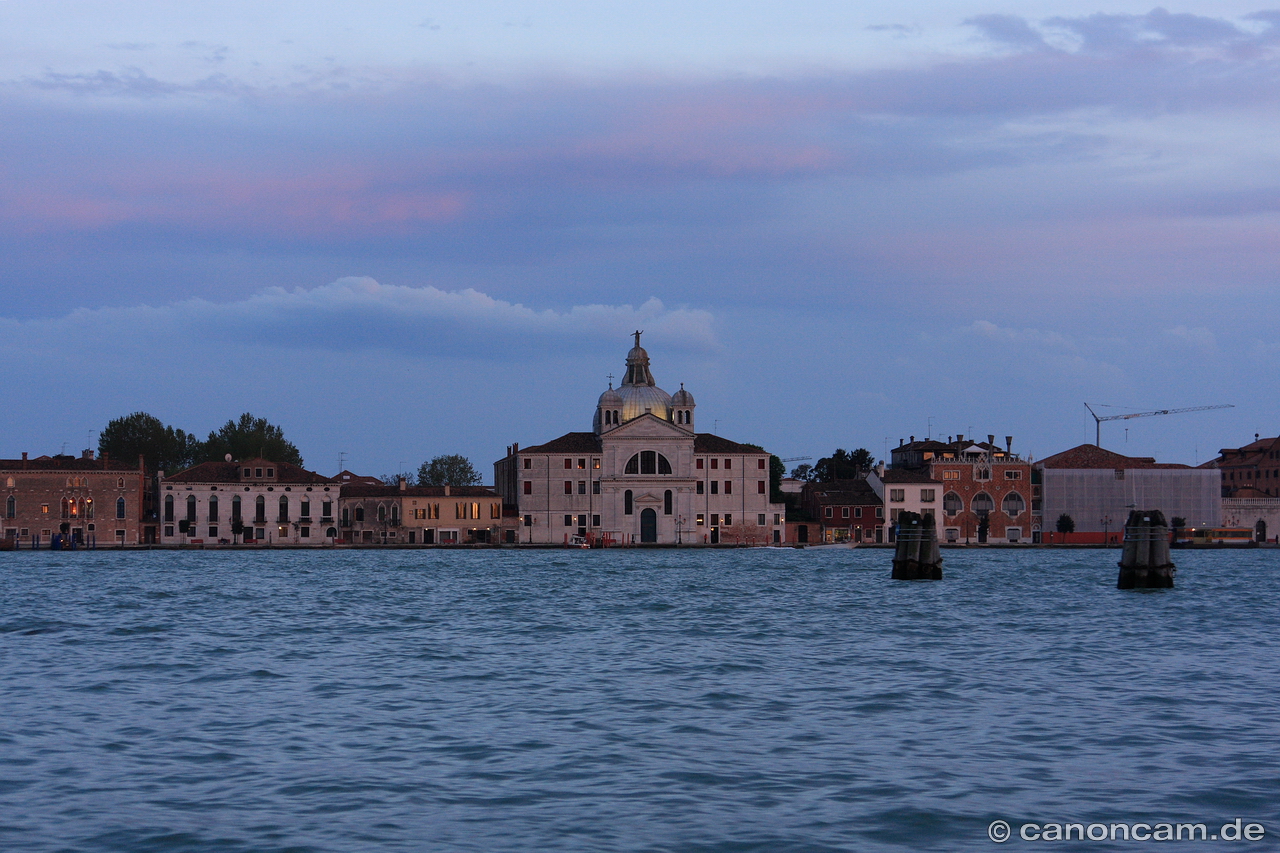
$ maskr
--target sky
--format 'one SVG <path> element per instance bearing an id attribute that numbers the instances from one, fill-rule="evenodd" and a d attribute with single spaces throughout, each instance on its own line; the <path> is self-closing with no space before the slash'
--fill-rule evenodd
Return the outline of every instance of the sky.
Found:
<path id="1" fill-rule="evenodd" d="M 247 411 L 281 426 L 314 471 L 395 474 L 443 452 L 467 455 L 487 478 L 508 444 L 532 445 L 590 427 L 596 398 L 622 372 L 633 329 L 642 329 L 658 385 L 695 394 L 698 428 L 794 458 L 865 446 L 879 457 L 910 436 L 1013 435 L 1014 450 L 1037 459 L 1094 439 L 1087 401 L 1102 415 L 1217 404 L 1234 408 L 1103 423 L 1105 448 L 1195 465 L 1280 427 L 1275 381 L 1280 346 L 1280 10 L 1250 3 L 1204 2 L 1165 7 L 1126 2 L 779 2 L 228 2 L 210 3 L 0 0 L 0 365 L 9 402 L 0 421 L 0 456 L 80 451 L 112 419 L 140 410 L 201 436 Z"/>

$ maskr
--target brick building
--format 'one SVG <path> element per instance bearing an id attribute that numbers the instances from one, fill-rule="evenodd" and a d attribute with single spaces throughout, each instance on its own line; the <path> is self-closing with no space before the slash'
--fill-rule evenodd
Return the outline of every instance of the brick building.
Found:
<path id="1" fill-rule="evenodd" d="M 820 541 L 827 543 L 872 543 L 885 541 L 883 501 L 866 479 L 852 479 L 827 482 L 806 483 L 801 493 L 804 507 L 820 525 Z"/>
<path id="2" fill-rule="evenodd" d="M 891 451 L 891 470 L 926 471 L 930 479 L 939 482 L 942 500 L 938 528 L 939 538 L 946 542 L 1003 542 L 1014 543 L 1038 541 L 1040 530 L 1031 513 L 1032 485 L 1032 466 L 1011 451 L 1012 437 L 1006 436 L 1006 447 L 995 445 L 995 435 L 990 435 L 987 442 L 968 440 L 962 434 L 945 442 L 934 440 L 904 442 Z"/>
<path id="3" fill-rule="evenodd" d="M 70 543 L 86 545 L 133 545 L 156 541 L 155 521 L 146 519 L 148 493 L 146 475 L 141 458 L 134 465 L 95 456 L 87 450 L 79 457 L 64 455 L 30 458 L 24 452 L 21 459 L 0 460 L 0 484 L 3 488 L 3 537 L 18 542 L 19 547 L 48 546 L 56 535 Z"/>

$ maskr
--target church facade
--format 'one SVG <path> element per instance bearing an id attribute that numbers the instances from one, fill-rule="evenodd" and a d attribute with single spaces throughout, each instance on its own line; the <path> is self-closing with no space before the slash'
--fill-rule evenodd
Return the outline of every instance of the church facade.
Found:
<path id="1" fill-rule="evenodd" d="M 574 537 L 602 544 L 782 544 L 785 528 L 785 506 L 769 502 L 769 453 L 758 447 L 695 431 L 695 399 L 683 386 L 672 396 L 657 386 L 650 369 L 650 358 L 635 332 L 635 345 L 627 355 L 625 376 L 619 388 L 610 387 L 598 399 L 591 432 L 572 432 L 540 445 L 523 448 L 514 443 L 495 465 L 495 484 L 506 505 L 518 509 L 518 542 L 530 544 L 564 544 Z"/>

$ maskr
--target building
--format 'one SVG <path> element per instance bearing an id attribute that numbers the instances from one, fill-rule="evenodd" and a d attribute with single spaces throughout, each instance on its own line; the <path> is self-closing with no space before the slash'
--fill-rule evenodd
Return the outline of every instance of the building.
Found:
<path id="1" fill-rule="evenodd" d="M 503 499 L 492 489 L 475 486 L 408 486 L 404 478 L 400 478 L 398 485 L 356 483 L 343 485 L 339 496 L 341 539 L 355 544 L 401 544 L 442 545 L 500 542 L 499 532 L 503 525 Z"/>
<path id="2" fill-rule="evenodd" d="M 885 541 L 883 500 L 866 479 L 806 483 L 802 492 L 803 505 L 813 519 L 817 519 L 821 527 L 820 541 L 828 543 L 852 542 L 857 543 L 872 543 Z M 804 542 L 809 542 L 810 538 L 806 529 Z"/>
<path id="3" fill-rule="evenodd" d="M 870 471 L 866 481 L 888 513 L 888 541 L 895 541 L 895 532 L 900 512 L 909 511 L 921 516 L 931 516 L 940 529 L 938 514 L 942 492 L 941 483 L 933 478 L 929 467 L 914 468 L 896 468 Z M 945 538 L 943 530 L 938 529 L 939 539 Z"/>
<path id="4" fill-rule="evenodd" d="M 280 463 L 258 458 L 244 461 L 205 462 L 167 477 L 158 477 L 161 544 L 244 544 L 314 546 L 332 544 L 339 536 L 335 515 L 340 485 L 331 479 L 288 463 Z"/>
<path id="5" fill-rule="evenodd" d="M 1222 498 L 1222 527 L 1253 528 L 1257 541 L 1275 538 L 1280 531 L 1280 437 L 1262 438 L 1256 433 L 1254 442 L 1242 447 L 1221 449 L 1219 457 L 1200 467 L 1217 469 L 1220 473 L 1220 487 Z"/>
<path id="6" fill-rule="evenodd" d="M 941 515 L 938 521 L 938 536 L 944 542 L 994 542 L 1021 543 L 1039 541 L 1040 528 L 1032 512 L 1031 465 L 1012 452 L 1012 437 L 1007 435 L 1005 448 L 995 445 L 995 435 L 989 435 L 987 443 L 968 439 L 962 434 L 945 442 L 930 439 L 917 442 L 914 437 L 891 451 L 891 470 L 927 471 L 928 479 L 939 482 L 941 493 Z M 921 488 L 930 488 L 921 480 Z"/>
<path id="7" fill-rule="evenodd" d="M 1192 527 L 1219 527 L 1222 522 L 1222 503 L 1217 470 L 1170 463 L 1158 463 L 1151 457 L 1128 457 L 1088 443 L 1038 461 L 1035 466 L 1042 492 L 1042 510 L 1045 542 L 1062 542 L 1064 536 L 1056 532 L 1057 519 L 1063 514 L 1069 515 L 1074 523 L 1074 532 L 1068 535 L 1067 541 L 1077 543 L 1117 543 L 1123 538 L 1123 527 L 1131 509 L 1160 510 L 1169 522 L 1180 516 Z"/>
<path id="8" fill-rule="evenodd" d="M 141 457 L 135 465 L 95 456 L 87 449 L 80 457 L 65 455 L 30 458 L 24 452 L 21 459 L 0 460 L 0 483 L 3 487 L 3 538 L 14 541 L 18 547 L 50 546 L 55 536 L 61 536 L 61 541 L 78 545 L 133 545 L 155 542 L 157 533 L 154 519 L 147 518 L 148 482 Z"/>
<path id="9" fill-rule="evenodd" d="M 626 357 L 626 376 L 618 389 L 611 386 L 598 398 L 591 432 L 571 432 L 544 444 L 523 448 L 514 443 L 495 465 L 495 484 L 504 501 L 518 509 L 521 543 L 560 544 L 577 535 L 593 542 L 659 544 L 780 544 L 784 537 L 784 505 L 769 502 L 769 455 L 762 448 L 695 431 L 695 401 L 683 386 L 672 396 L 657 386 L 650 369 L 650 358 L 635 332 L 635 344 Z"/>

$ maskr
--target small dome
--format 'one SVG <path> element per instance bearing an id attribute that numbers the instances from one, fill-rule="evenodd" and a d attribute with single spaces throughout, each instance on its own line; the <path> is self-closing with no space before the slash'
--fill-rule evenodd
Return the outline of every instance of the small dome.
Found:
<path id="1" fill-rule="evenodd" d="M 598 403 L 598 408 L 619 408 L 623 403 L 623 399 L 620 393 L 611 386 L 610 388 L 601 394 Z"/>
<path id="2" fill-rule="evenodd" d="M 673 407 L 690 408 L 696 406 L 692 394 L 685 389 L 682 382 L 680 389 L 672 396 L 671 403 Z"/>

